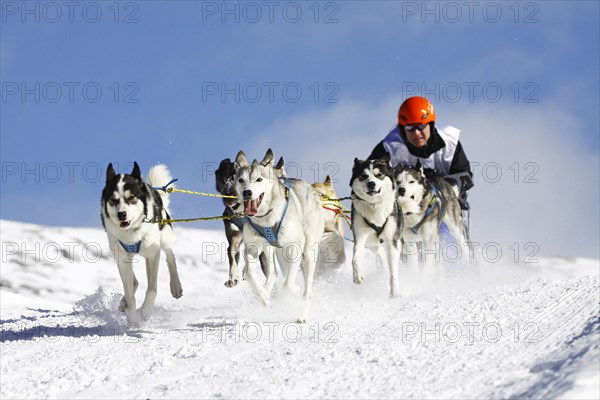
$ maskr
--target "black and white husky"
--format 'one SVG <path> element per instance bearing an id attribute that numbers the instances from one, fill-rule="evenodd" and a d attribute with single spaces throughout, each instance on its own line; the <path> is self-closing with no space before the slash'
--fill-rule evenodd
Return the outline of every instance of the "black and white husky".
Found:
<path id="1" fill-rule="evenodd" d="M 398 267 L 401 251 L 402 215 L 397 204 L 393 174 L 388 157 L 382 159 L 364 161 L 355 159 L 350 184 L 353 193 L 352 208 L 352 229 L 354 236 L 354 248 L 352 264 L 353 268 L 353 281 L 357 284 L 363 283 L 364 277 L 361 264 L 366 248 L 376 253 L 380 263 L 389 270 L 390 284 L 390 296 L 396 298 L 399 294 Z"/>
<path id="2" fill-rule="evenodd" d="M 286 178 L 283 169 L 276 171 L 273 166 L 273 152 L 269 148 L 260 164 L 256 159 L 250 164 L 241 150 L 236 157 L 236 191 L 240 200 L 243 204 L 246 221 L 243 230 L 243 239 L 245 247 L 245 260 L 244 275 L 257 299 L 265 306 L 269 303 L 276 276 L 272 254 L 273 249 L 282 270 L 287 273 L 283 288 L 294 294 L 300 289 L 296 284 L 296 277 L 301 264 L 304 272 L 304 292 L 305 306 L 301 317 L 296 320 L 301 323 L 306 321 L 311 296 L 316 263 L 318 258 L 318 247 L 324 228 L 324 224 L 319 196 L 309 183 L 302 180 Z M 259 254 L 261 250 L 265 252 L 268 263 L 267 278 L 264 286 L 258 282 L 255 272 Z"/>
<path id="3" fill-rule="evenodd" d="M 403 235 L 405 250 L 404 254 L 408 256 L 415 256 L 421 253 L 424 274 L 430 275 L 435 272 L 434 265 L 441 266 L 444 257 L 445 261 L 460 262 L 466 265 L 470 256 L 465 227 L 462 218 L 460 205 L 455 188 L 440 176 L 427 175 L 421 165 L 417 163 L 415 167 L 396 166 L 395 177 L 399 203 L 404 215 L 404 226 Z M 446 249 L 440 234 L 441 230 L 446 230 L 443 225 L 447 225 L 447 230 L 455 240 L 451 245 L 454 249 Z M 417 264 L 417 257 L 412 257 L 412 263 Z"/>
<path id="4" fill-rule="evenodd" d="M 134 255 L 139 254 L 145 258 L 148 283 L 145 299 L 141 308 L 142 319 L 146 320 L 151 316 L 157 292 L 157 277 L 161 248 L 165 253 L 170 276 L 170 289 L 174 298 L 180 298 L 183 293 L 177 270 L 175 258 L 172 249 L 175 239 L 171 224 L 160 224 L 160 220 L 169 218 L 168 210 L 169 198 L 167 193 L 152 188 L 156 186 L 162 187 L 172 180 L 166 165 L 157 165 L 151 168 L 148 174 L 147 183 L 143 181 L 138 163 L 135 161 L 132 174 L 116 174 L 112 164 L 107 165 L 106 184 L 103 190 L 101 200 L 101 219 L 108 237 L 109 245 L 117 263 L 124 290 L 124 295 L 118 309 L 123 312 L 127 311 L 127 318 L 130 326 L 134 327 L 139 326 L 139 319 L 136 309 L 135 292 L 139 284 L 133 272 Z"/>

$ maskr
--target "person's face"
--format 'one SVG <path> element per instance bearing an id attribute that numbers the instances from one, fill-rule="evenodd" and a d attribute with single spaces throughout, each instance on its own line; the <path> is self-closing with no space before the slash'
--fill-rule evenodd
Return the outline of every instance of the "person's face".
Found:
<path id="1" fill-rule="evenodd" d="M 412 145 L 418 148 L 425 146 L 430 137 L 430 124 L 424 125 L 409 125 L 405 126 L 405 131 L 407 139 Z"/>

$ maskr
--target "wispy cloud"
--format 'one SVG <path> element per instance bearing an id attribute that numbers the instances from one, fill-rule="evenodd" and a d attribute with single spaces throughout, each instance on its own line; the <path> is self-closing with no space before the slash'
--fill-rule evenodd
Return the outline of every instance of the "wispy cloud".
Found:
<path id="1" fill-rule="evenodd" d="M 599 158 L 597 149 L 591 152 L 587 146 L 582 124 L 575 115 L 567 114 L 554 105 L 489 104 L 488 103 L 439 106 L 438 111 L 442 124 L 446 122 L 462 129 L 461 140 L 473 165 L 476 187 L 471 191 L 473 239 L 484 243 L 499 243 L 506 252 L 514 242 L 521 246 L 534 242 L 539 247 L 539 255 L 580 255 L 598 257 L 598 201 Z M 282 154 L 291 166 L 290 174 L 309 180 L 322 180 L 328 172 L 337 180 L 336 188 L 340 195 L 350 194 L 348 185 L 353 158 L 366 158 L 373 148 L 385 135 L 393 124 L 400 98 L 388 98 L 375 105 L 356 102 L 340 104 L 328 110 L 308 112 L 277 121 L 250 142 L 247 148 L 250 156 L 260 158 L 268 147 L 274 148 L 277 157 Z"/>

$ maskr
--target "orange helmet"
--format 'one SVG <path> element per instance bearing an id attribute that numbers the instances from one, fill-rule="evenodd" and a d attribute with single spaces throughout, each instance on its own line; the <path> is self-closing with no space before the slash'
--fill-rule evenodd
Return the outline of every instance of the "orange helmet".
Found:
<path id="1" fill-rule="evenodd" d="M 400 107 L 398 113 L 398 124 L 404 126 L 408 125 L 425 124 L 435 121 L 436 117 L 433 105 L 424 97 L 414 96 L 405 100 Z"/>

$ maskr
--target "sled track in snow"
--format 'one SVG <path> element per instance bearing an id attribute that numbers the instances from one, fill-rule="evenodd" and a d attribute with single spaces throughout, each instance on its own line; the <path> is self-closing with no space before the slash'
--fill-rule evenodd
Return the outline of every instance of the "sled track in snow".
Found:
<path id="1" fill-rule="evenodd" d="M 127 397 L 132 398 L 192 397 L 299 398 L 333 397 L 374 398 L 413 398 L 432 397 L 455 398 L 554 398 L 567 390 L 583 361 L 598 357 L 599 276 L 591 275 L 567 280 L 541 280 L 507 284 L 491 288 L 469 290 L 453 294 L 388 299 L 383 291 L 375 297 L 343 279 L 336 287 L 319 286 L 311 322 L 301 326 L 291 322 L 285 298 L 275 297 L 271 308 L 265 310 L 255 302 L 245 287 L 206 306 L 202 297 L 189 292 L 187 301 L 157 307 L 155 315 L 143 329 L 123 334 L 124 316 L 115 311 L 120 295 L 106 296 L 100 290 L 79 302 L 79 309 L 71 313 L 46 309 L 28 309 L 26 315 L 3 320 L 1 398 Z M 258 325 L 263 331 L 258 341 L 252 333 Z M 238 336 L 231 331 L 237 328 L 246 330 L 246 335 Z M 300 340 L 291 340 L 296 329 L 300 329 Z M 267 334 L 268 324 L 275 324 L 271 338 Z M 450 328 L 456 326 L 463 328 L 458 336 Z M 379 282 L 368 281 L 367 285 L 378 288 Z M 472 336 L 464 326 L 474 326 Z M 282 333 L 288 325 L 290 334 Z"/>
<path id="2" fill-rule="evenodd" d="M 387 274 L 375 266 L 374 257 L 366 267 L 367 279 L 361 286 L 353 285 L 349 260 L 341 274 L 315 281 L 315 294 L 308 324 L 302 326 L 299 340 L 293 340 L 296 324 L 292 324 L 300 298 L 285 299 L 282 293 L 273 297 L 272 307 L 265 309 L 256 302 L 245 282 L 232 290 L 222 287 L 228 270 L 226 257 L 202 259 L 198 254 L 198 243 L 225 240 L 223 232 L 182 230 L 177 254 L 186 295 L 176 302 L 168 294 L 168 274 L 163 265 L 155 313 L 140 331 L 127 331 L 125 317 L 116 310 L 122 294 L 122 286 L 111 256 L 90 264 L 79 258 L 54 264 L 3 262 L 0 372 L 0 398 L 16 398 L 326 398 L 557 398 L 568 390 L 586 365 L 599 365 L 599 295 L 598 260 L 553 258 L 540 260 L 539 265 L 481 265 L 481 278 L 445 282 L 454 292 L 429 290 L 429 294 L 407 295 L 398 299 L 387 299 Z M 3 221 L 3 241 L 55 243 L 66 242 L 101 243 L 107 252 L 105 233 L 98 229 L 50 228 Z M 240 327 L 249 329 L 239 340 L 227 332 Z M 258 326 L 263 329 L 260 340 L 253 340 L 252 328 Z M 277 323 L 271 341 L 267 335 L 268 323 Z M 405 276 L 400 284 L 411 290 L 414 281 Z M 457 336 L 450 327 L 462 328 Z M 534 280 L 541 275 L 554 280 Z M 282 334 L 289 323 L 289 336 Z M 473 326 L 472 336 L 465 326 Z"/>

